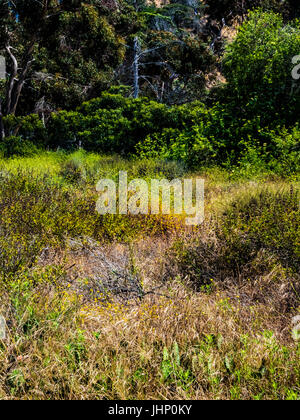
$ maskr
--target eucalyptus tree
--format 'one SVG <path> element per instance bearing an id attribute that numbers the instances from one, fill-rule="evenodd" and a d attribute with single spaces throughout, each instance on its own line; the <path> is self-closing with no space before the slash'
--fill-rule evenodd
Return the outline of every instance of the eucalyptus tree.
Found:
<path id="1" fill-rule="evenodd" d="M 1 91 L 2 109 L 3 115 L 25 114 L 34 111 L 37 105 L 46 104 L 47 109 L 68 108 L 76 107 L 84 100 L 96 95 L 109 86 L 113 78 L 114 70 L 123 60 L 125 51 L 124 40 L 128 33 L 136 31 L 138 25 L 134 9 L 124 2 L 113 0 L 88 0 L 84 2 L 77 0 L 16 0 L 12 1 L 0 0 L 0 51 L 5 55 L 7 64 L 7 79 Z"/>
<path id="2" fill-rule="evenodd" d="M 205 91 L 206 75 L 212 71 L 215 61 L 202 32 L 198 30 L 204 17 L 202 4 L 197 0 L 176 0 L 165 6 L 158 8 L 156 6 L 139 3 L 138 12 L 139 17 L 144 19 L 144 30 L 138 32 L 127 41 L 127 56 L 118 75 L 123 83 L 133 86 L 132 95 L 136 98 L 140 95 L 153 97 L 160 102 L 164 102 L 169 104 L 186 102 L 195 99 L 203 98 Z"/>

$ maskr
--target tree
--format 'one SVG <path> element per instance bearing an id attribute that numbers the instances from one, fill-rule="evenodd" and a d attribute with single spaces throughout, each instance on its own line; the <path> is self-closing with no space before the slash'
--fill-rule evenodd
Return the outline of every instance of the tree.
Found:
<path id="1" fill-rule="evenodd" d="M 17 109 L 21 93 L 27 76 L 33 61 L 33 56 L 34 50 L 40 39 L 42 30 L 46 24 L 47 20 L 51 17 L 51 14 L 56 12 L 57 8 L 57 3 L 47 0 L 40 1 L 30 0 L 25 2 L 20 0 L 12 2 L 1 0 L 2 13 L 1 15 L 3 27 L 2 32 L 1 42 L 4 47 L 10 62 L 10 74 L 6 88 L 5 102 L 4 111 L 5 115 L 15 114 Z M 17 55 L 14 51 L 13 44 L 15 39 L 18 34 L 23 35 L 24 44 L 22 47 L 22 53 L 20 57 L 20 63 Z"/>
<path id="2" fill-rule="evenodd" d="M 50 108 L 73 108 L 79 105 L 82 101 L 97 96 L 112 83 L 115 68 L 122 62 L 125 53 L 124 38 L 127 34 L 138 29 L 139 25 L 138 20 L 133 18 L 134 10 L 125 3 L 114 0 L 88 0 L 83 3 L 78 0 L 16 0 L 12 2 L 5 0 L 0 0 L 0 47 L 5 53 L 7 61 L 8 79 L 6 84 L 2 91 L 2 103 L 3 115 L 15 114 L 19 112 L 23 114 L 33 112 L 39 103 L 48 103 Z"/>
<path id="3" fill-rule="evenodd" d="M 205 0 L 205 3 L 208 7 L 207 12 L 209 16 L 210 20 L 216 20 L 220 23 L 223 19 L 229 25 L 237 17 L 241 17 L 243 20 L 248 14 L 249 10 L 260 8 L 266 11 L 274 11 L 283 14 L 285 18 L 290 19 L 299 16 L 300 10 L 299 0 Z"/>
<path id="4" fill-rule="evenodd" d="M 197 0 L 182 0 L 182 3 L 175 3 L 159 8 L 139 4 L 139 15 L 145 18 L 146 30 L 135 34 L 134 38 L 128 41 L 126 59 L 121 68 L 118 77 L 123 84 L 133 85 L 133 97 L 137 97 L 141 93 L 146 96 L 153 97 L 160 102 L 164 102 L 169 104 L 186 102 L 193 99 L 197 99 L 203 95 L 205 91 L 206 74 L 210 72 L 214 65 L 214 58 L 197 27 L 195 21 L 199 22 L 202 17 L 201 12 L 202 8 Z"/>
<path id="5" fill-rule="evenodd" d="M 251 13 L 248 20 L 242 25 L 234 42 L 228 46 L 224 59 L 223 65 L 228 84 L 228 89 L 232 93 L 239 108 L 243 108 L 249 117 L 254 114 L 261 115 L 266 122 L 271 122 L 275 119 L 280 119 L 293 123 L 299 119 L 298 110 L 300 99 L 300 92 L 292 89 L 294 82 L 292 71 L 295 65 L 294 58 L 299 55 L 300 47 L 300 27 L 299 22 L 285 24 L 281 16 L 272 12 L 255 11 Z"/>

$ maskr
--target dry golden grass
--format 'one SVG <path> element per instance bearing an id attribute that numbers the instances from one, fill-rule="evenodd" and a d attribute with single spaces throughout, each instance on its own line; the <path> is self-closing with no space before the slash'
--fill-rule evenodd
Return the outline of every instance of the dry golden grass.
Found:
<path id="1" fill-rule="evenodd" d="M 2 345 L 1 368 L 1 398 L 44 399 L 193 399 L 267 398 L 274 399 L 297 397 L 299 390 L 299 349 L 289 337 L 288 327 L 290 318 L 274 313 L 273 308 L 263 305 L 244 306 L 238 299 L 229 299 L 226 293 L 217 291 L 210 295 L 189 293 L 181 284 L 174 284 L 168 291 L 168 297 L 149 296 L 139 304 L 123 305 L 115 301 L 101 305 L 91 302 L 82 306 L 79 298 L 72 292 L 39 294 L 39 300 L 34 302 L 38 326 L 28 335 L 21 334 L 12 336 Z M 59 311 L 57 319 L 44 320 L 46 308 Z M 23 323 L 29 314 L 24 313 Z"/>
<path id="2" fill-rule="evenodd" d="M 300 347 L 296 337 L 292 335 L 292 320 L 299 312 L 299 273 L 295 269 L 298 263 L 297 233 L 298 213 L 289 197 L 290 183 L 283 182 L 277 197 L 278 184 L 268 182 L 268 193 L 257 183 L 218 180 L 207 175 L 206 223 L 196 229 L 177 229 L 129 241 L 100 242 L 88 237 L 72 237 L 60 242 L 50 241 L 50 245 L 39 253 L 37 260 L 24 260 L 21 267 L 12 272 L 7 269 L 14 266 L 19 255 L 8 249 L 1 264 L 0 311 L 7 323 L 7 338 L 0 342 L 0 399 L 163 399 L 300 399 Z M 281 229 L 280 219 L 273 218 L 277 228 L 269 237 L 263 235 L 268 229 L 268 211 L 263 207 L 270 202 L 270 212 L 286 210 L 285 229 Z M 262 214 L 246 213 L 253 197 Z M 226 213 L 232 226 L 217 221 Z M 262 217 L 266 225 L 262 224 L 255 230 Z M 254 239 L 260 237 L 259 245 Z"/>

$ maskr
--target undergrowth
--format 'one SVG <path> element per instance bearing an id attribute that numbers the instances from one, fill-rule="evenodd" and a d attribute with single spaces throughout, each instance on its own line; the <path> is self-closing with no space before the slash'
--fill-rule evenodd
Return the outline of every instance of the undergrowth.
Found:
<path id="1" fill-rule="evenodd" d="M 6 338 L 0 341 L 0 398 L 5 399 L 275 399 L 296 400 L 300 398 L 299 325 L 293 324 L 300 310 L 299 247 L 299 188 L 295 180 L 274 179 L 272 175 L 259 174 L 251 180 L 243 173 L 239 176 L 218 168 L 191 175 L 177 163 L 151 160 L 130 161 L 114 156 L 102 156 L 80 152 L 70 155 L 60 152 L 42 155 L 38 158 L 2 160 L 0 164 L 0 312 L 6 323 Z M 99 216 L 95 210 L 96 195 L 95 183 L 104 175 L 117 181 L 119 170 L 128 170 L 129 178 L 179 177 L 204 176 L 206 180 L 206 219 L 204 225 L 188 230 L 180 220 L 169 217 Z M 135 280 L 138 284 L 139 294 L 131 296 L 129 292 Z M 264 176 L 264 185 L 256 183 Z"/>

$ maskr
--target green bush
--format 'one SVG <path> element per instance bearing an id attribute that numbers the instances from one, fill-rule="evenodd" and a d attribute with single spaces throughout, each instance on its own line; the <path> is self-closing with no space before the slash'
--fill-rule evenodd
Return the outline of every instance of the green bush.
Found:
<path id="1" fill-rule="evenodd" d="M 251 13 L 249 19 L 240 28 L 235 41 L 228 46 L 223 62 L 224 69 L 229 89 L 232 93 L 232 97 L 238 109 L 251 119 L 255 115 L 261 115 L 265 123 L 270 123 L 275 119 L 283 124 L 298 121 L 298 109 L 300 98 L 300 91 L 292 88 L 295 81 L 292 76 L 293 65 L 292 58 L 300 54 L 300 25 L 299 20 L 285 25 L 282 17 L 272 12 L 267 13 L 259 10 Z"/>
<path id="2" fill-rule="evenodd" d="M 10 157 L 17 156 L 27 157 L 32 156 L 39 152 L 39 148 L 32 142 L 19 136 L 11 136 L 5 138 L 0 144 L 0 155 L 6 158 Z"/>
<path id="3" fill-rule="evenodd" d="M 60 148 L 68 150 L 78 148 L 80 144 L 79 143 L 78 132 L 84 130 L 83 119 L 84 119 L 83 115 L 78 112 L 69 111 L 61 111 L 57 113 L 53 113 L 47 127 L 48 137 L 49 146 L 53 148 Z"/>
<path id="4" fill-rule="evenodd" d="M 182 162 L 191 169 L 198 169 L 204 166 L 219 165 L 225 167 L 240 166 L 253 171 L 263 167 L 282 174 L 291 174 L 299 171 L 299 155 L 298 151 L 299 137 L 299 129 L 297 125 L 291 128 L 275 121 L 269 127 L 260 115 L 249 117 L 245 114 L 236 112 L 235 104 L 220 102 L 209 108 L 200 102 L 171 107 L 143 98 L 136 100 L 105 92 L 100 97 L 85 103 L 75 111 L 62 111 L 53 113 L 45 129 L 38 116 L 18 117 L 8 117 L 5 122 L 14 131 L 18 123 L 19 137 L 14 140 L 15 147 L 5 146 L 5 142 L 12 143 L 9 137 L 1 146 L 3 156 L 22 153 L 25 157 L 35 150 L 29 139 L 39 147 L 44 146 L 54 149 L 75 150 L 79 148 L 99 153 L 116 154 L 141 158 Z M 74 161 L 66 170 L 74 173 Z"/>
<path id="5" fill-rule="evenodd" d="M 299 280 L 300 258 L 300 230 L 299 191 L 293 187 L 289 190 L 275 187 L 254 189 L 249 185 L 248 190 L 235 195 L 225 211 L 217 217 L 209 220 L 199 233 L 186 240 L 181 239 L 174 244 L 170 251 L 170 262 L 169 273 L 170 277 L 180 274 L 181 278 L 186 280 L 195 289 L 202 290 L 203 286 L 212 285 L 212 281 L 221 285 L 230 279 L 231 283 L 241 284 L 246 288 L 251 278 L 258 282 L 263 282 L 263 274 L 268 276 L 272 273 L 291 278 L 291 283 L 294 283 L 291 297 L 293 302 L 295 297 L 299 298 L 300 285 Z"/>
<path id="6" fill-rule="evenodd" d="M 46 128 L 40 118 L 37 114 L 31 114 L 29 115 L 23 116 L 9 115 L 3 118 L 4 125 L 7 133 L 8 137 L 15 135 L 20 136 L 24 139 L 32 141 L 40 147 L 46 146 L 47 132 Z"/>
<path id="7" fill-rule="evenodd" d="M 243 239 L 245 246 L 250 247 L 251 252 L 264 248 L 277 255 L 285 266 L 292 267 L 298 272 L 300 267 L 300 245 L 299 241 L 300 233 L 299 191 L 291 186 L 290 191 L 282 191 L 279 189 L 276 191 L 265 189 L 258 193 L 243 196 L 234 201 L 224 216 L 222 231 L 222 237 L 232 244 L 240 238 Z"/>
<path id="8" fill-rule="evenodd" d="M 73 149 L 80 146 L 89 151 L 129 154 L 134 153 L 136 145 L 147 138 L 151 134 L 160 135 L 164 129 L 168 128 L 172 129 L 181 128 L 186 124 L 191 124 L 193 116 L 193 106 L 190 112 L 188 107 L 168 107 L 145 98 L 141 98 L 136 100 L 119 95 L 105 92 L 98 98 L 85 103 L 76 111 L 69 112 L 63 111 L 53 114 L 48 125 L 48 134 L 51 147 L 61 147 L 65 149 Z"/>
<path id="9" fill-rule="evenodd" d="M 295 173 L 300 169 L 299 152 L 299 125 L 289 128 L 278 126 L 270 127 L 264 126 L 261 117 L 257 116 L 250 119 L 244 116 L 235 115 L 233 106 L 219 103 L 210 108 L 198 103 L 183 106 L 190 121 L 185 122 L 181 128 L 165 128 L 159 133 L 150 134 L 136 145 L 136 152 L 138 156 L 149 158 L 161 158 L 185 162 L 189 168 L 196 169 L 205 166 L 218 165 L 228 168 L 235 166 L 252 167 L 253 171 L 263 167 L 278 172 L 283 175 Z"/>

